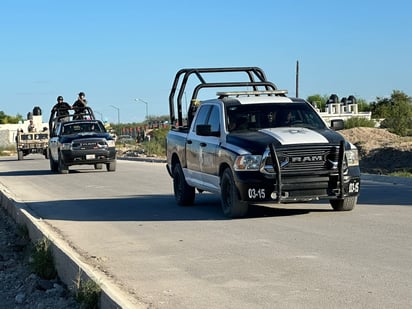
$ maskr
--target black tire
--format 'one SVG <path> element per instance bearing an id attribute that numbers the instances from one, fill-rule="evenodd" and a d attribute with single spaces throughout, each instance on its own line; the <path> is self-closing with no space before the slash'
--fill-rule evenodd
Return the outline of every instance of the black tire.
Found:
<path id="1" fill-rule="evenodd" d="M 23 160 L 24 155 L 23 152 L 24 151 L 19 150 L 18 153 L 18 160 Z"/>
<path id="2" fill-rule="evenodd" d="M 56 162 L 51 158 L 49 158 L 50 166 L 51 171 L 53 172 L 57 172 L 58 170 L 58 163 Z"/>
<path id="3" fill-rule="evenodd" d="M 94 168 L 98 170 L 102 169 L 103 168 L 103 164 L 101 163 L 96 163 L 95 165 L 94 163 Z"/>
<path id="4" fill-rule="evenodd" d="M 243 201 L 240 199 L 240 195 L 234 181 L 233 176 L 229 168 L 227 168 L 223 173 L 221 179 L 221 204 L 224 215 L 230 218 L 243 217 L 247 214 L 249 206 L 248 202 Z"/>
<path id="5" fill-rule="evenodd" d="M 63 159 L 60 152 L 59 151 L 58 158 L 58 172 L 61 174 L 68 174 L 69 172 L 68 166 L 64 163 Z"/>
<path id="6" fill-rule="evenodd" d="M 58 163 L 54 161 L 51 155 L 50 154 L 49 152 L 49 156 L 50 168 L 52 172 L 57 172 L 58 170 Z"/>
<path id="7" fill-rule="evenodd" d="M 183 171 L 179 162 L 174 166 L 173 173 L 173 183 L 175 199 L 178 205 L 183 206 L 187 206 L 192 205 L 194 204 L 195 196 L 195 188 L 188 185 L 185 179 Z"/>
<path id="8" fill-rule="evenodd" d="M 108 172 L 114 172 L 116 169 L 116 161 L 112 161 L 114 162 L 107 163 L 106 166 Z"/>
<path id="9" fill-rule="evenodd" d="M 43 152 L 43 154 L 45 157 L 45 159 L 49 159 L 49 153 L 47 149 L 46 148 Z"/>
<path id="10" fill-rule="evenodd" d="M 350 196 L 352 197 L 347 197 L 343 199 L 340 199 L 330 200 L 330 203 L 334 211 L 351 211 L 356 206 L 357 202 L 357 196 Z"/>

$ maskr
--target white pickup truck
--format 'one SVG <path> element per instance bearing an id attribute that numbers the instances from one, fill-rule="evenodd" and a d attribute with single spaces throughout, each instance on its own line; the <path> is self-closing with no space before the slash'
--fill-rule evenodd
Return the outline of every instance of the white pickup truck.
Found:
<path id="1" fill-rule="evenodd" d="M 176 75 L 169 98 L 170 116 L 173 126 L 167 136 L 167 169 L 173 180 L 175 198 L 178 205 L 193 205 L 195 198 L 195 190 L 212 192 L 220 195 L 223 212 L 229 218 L 246 216 L 250 204 L 273 203 L 288 203 L 328 199 L 333 209 L 339 211 L 348 211 L 355 207 L 360 190 L 360 173 L 357 149 L 334 130 L 343 128 L 342 120 L 332 121 L 332 128 L 328 127 L 313 107 L 303 99 L 288 97 L 286 91 L 278 90 L 276 86 L 267 80 L 265 74 L 260 68 L 252 67 L 240 68 L 216 68 L 182 69 Z M 186 125 L 182 110 L 182 99 L 187 90 L 187 85 L 191 77 L 197 78 L 199 82 L 194 89 L 187 115 Z M 224 73 L 244 74 L 246 81 L 205 82 L 213 73 L 224 77 Z M 225 88 L 214 99 L 198 100 L 198 91 L 210 88 Z"/>

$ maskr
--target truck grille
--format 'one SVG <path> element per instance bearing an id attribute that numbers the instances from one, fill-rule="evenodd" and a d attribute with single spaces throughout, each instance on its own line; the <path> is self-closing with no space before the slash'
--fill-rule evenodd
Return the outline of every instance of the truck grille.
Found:
<path id="1" fill-rule="evenodd" d="M 299 148 L 287 149 L 283 149 L 277 148 L 276 151 L 281 171 L 283 175 L 292 174 L 307 174 L 316 171 L 316 172 L 323 171 L 337 171 L 338 166 L 339 150 L 339 146 L 324 146 L 326 147 L 321 147 L 306 149 Z M 262 172 L 270 174 L 275 173 L 275 170 L 273 165 L 272 158 L 268 150 L 265 154 L 264 162 Z"/>
<path id="2" fill-rule="evenodd" d="M 107 146 L 105 142 L 100 140 L 101 141 L 77 141 L 73 142 L 72 146 L 74 150 L 84 150 L 99 149 L 106 148 Z"/>

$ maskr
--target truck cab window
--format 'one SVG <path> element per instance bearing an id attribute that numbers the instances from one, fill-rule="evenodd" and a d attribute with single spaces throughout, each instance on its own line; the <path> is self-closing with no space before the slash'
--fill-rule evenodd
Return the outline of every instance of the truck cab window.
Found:
<path id="1" fill-rule="evenodd" d="M 220 131 L 220 114 L 219 109 L 217 106 L 213 106 L 210 115 L 208 122 L 209 125 L 211 125 L 211 132 L 216 132 Z"/>
<path id="2" fill-rule="evenodd" d="M 202 107 L 201 105 L 198 111 L 198 114 L 195 121 L 193 128 L 194 131 L 196 127 L 198 125 L 204 124 L 207 124 L 207 121 L 211 106 L 209 105 L 203 105 Z"/>

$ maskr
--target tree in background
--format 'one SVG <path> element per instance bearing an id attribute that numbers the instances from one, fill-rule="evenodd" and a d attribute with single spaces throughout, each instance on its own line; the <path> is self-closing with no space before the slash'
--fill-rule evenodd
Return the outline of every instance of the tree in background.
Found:
<path id="1" fill-rule="evenodd" d="M 390 98 L 377 98 L 377 101 L 371 104 L 372 118 L 385 118 L 381 123 L 381 128 L 387 128 L 391 132 L 403 136 L 405 136 L 412 133 L 412 98 L 407 95 L 403 92 L 395 89 L 392 93 Z"/>
<path id="2" fill-rule="evenodd" d="M 364 99 L 360 98 L 357 98 L 358 110 L 360 112 L 367 112 L 371 111 L 371 107 L 369 103 Z"/>
<path id="3" fill-rule="evenodd" d="M 15 116 L 11 116 L 7 115 L 2 111 L 0 111 L 0 124 L 16 124 L 20 122 L 18 121 L 23 121 L 23 119 L 22 115 L 18 114 Z"/>
<path id="4" fill-rule="evenodd" d="M 323 96 L 319 94 L 313 94 L 315 95 L 308 96 L 306 100 L 321 111 L 325 111 L 326 103 L 328 101 L 329 97 L 328 95 L 323 95 Z"/>

